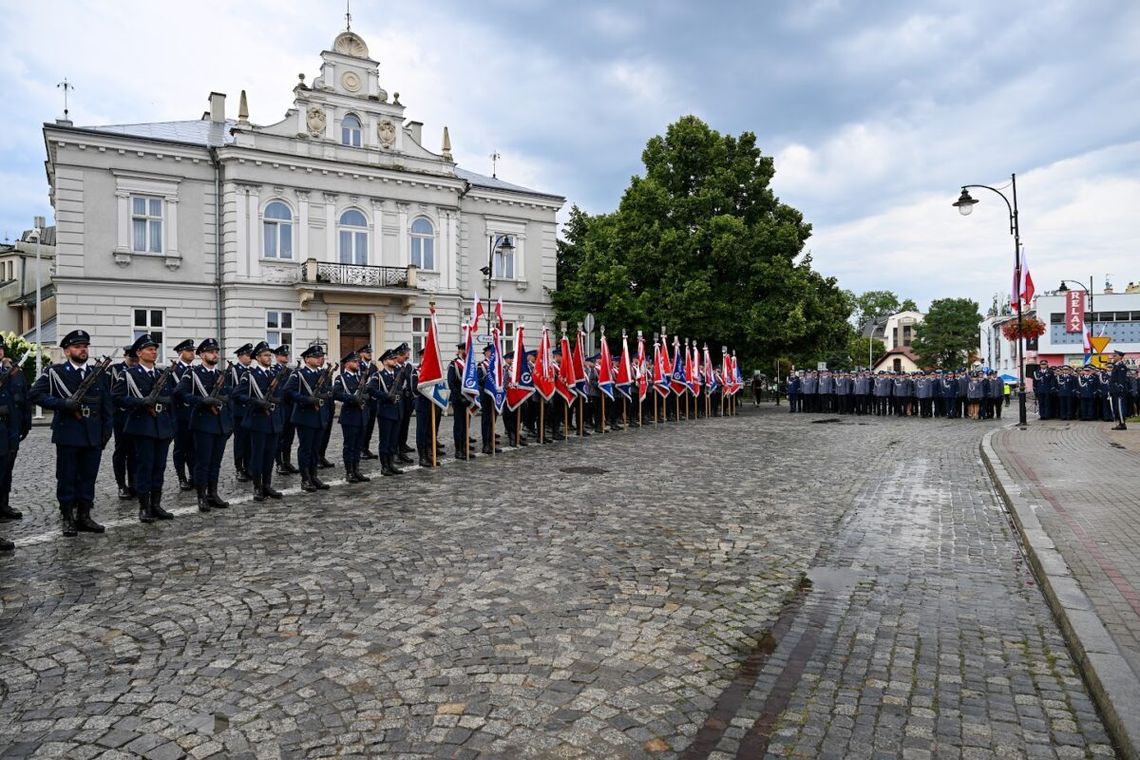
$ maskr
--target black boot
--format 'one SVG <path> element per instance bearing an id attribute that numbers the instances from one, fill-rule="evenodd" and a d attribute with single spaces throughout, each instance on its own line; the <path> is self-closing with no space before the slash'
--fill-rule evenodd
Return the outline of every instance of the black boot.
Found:
<path id="1" fill-rule="evenodd" d="M 236 480 L 239 482 L 252 482 L 253 479 L 244 464 L 235 466 L 236 474 Z"/>
<path id="2" fill-rule="evenodd" d="M 301 472 L 301 470 L 291 462 L 291 453 L 287 451 L 282 454 L 282 465 L 285 471 L 285 474 L 297 474 Z"/>
<path id="3" fill-rule="evenodd" d="M 418 463 L 420 467 L 428 469 L 432 469 L 433 466 L 432 461 L 430 454 L 426 452 L 420 451 L 419 454 L 419 459 Z"/>
<path id="4" fill-rule="evenodd" d="M 211 507 L 217 509 L 224 509 L 230 507 L 229 503 L 221 498 L 218 493 L 218 484 L 216 480 L 208 485 L 208 499 Z"/>
<path id="5" fill-rule="evenodd" d="M 360 470 L 360 466 L 359 462 L 354 465 L 354 472 L 358 482 L 370 482 L 371 477 L 364 475 Z"/>
<path id="6" fill-rule="evenodd" d="M 77 505 L 77 513 L 76 524 L 79 532 L 98 533 L 105 533 L 105 527 L 94 521 L 91 515 L 93 504 L 89 502 L 80 501 Z"/>
<path id="7" fill-rule="evenodd" d="M 253 500 L 256 502 L 262 502 L 266 499 L 262 485 L 262 480 L 260 476 L 253 476 L 252 481 L 254 485 L 254 495 Z"/>
<path id="8" fill-rule="evenodd" d="M 310 468 L 309 472 L 311 483 L 319 490 L 329 490 L 330 486 L 323 482 L 318 476 L 316 468 Z"/>
<path id="9" fill-rule="evenodd" d="M 141 493 L 138 495 L 139 507 L 139 521 L 145 523 L 149 523 L 154 522 L 155 518 L 152 513 L 150 493 Z"/>
<path id="10" fill-rule="evenodd" d="M 485 455 L 489 455 L 493 454 L 493 450 L 490 444 L 484 444 L 481 449 L 481 453 Z"/>
<path id="11" fill-rule="evenodd" d="M 211 510 L 211 506 L 207 496 L 206 486 L 199 484 L 196 487 L 198 508 L 200 512 L 207 513 Z"/>
<path id="12" fill-rule="evenodd" d="M 283 499 L 283 494 L 279 491 L 271 487 L 272 473 L 267 473 L 263 475 L 262 484 L 262 488 L 264 496 L 273 499 Z"/>
<path id="13" fill-rule="evenodd" d="M 400 453 L 405 454 L 414 453 L 415 449 L 403 443 L 400 447 Z"/>
<path id="14" fill-rule="evenodd" d="M 389 463 L 389 458 L 385 456 L 381 458 L 381 476 L 392 476 L 397 474 L 394 469 Z"/>
<path id="15" fill-rule="evenodd" d="M 124 483 L 120 483 L 118 486 L 118 497 L 125 500 L 135 498 L 131 488 Z"/>
<path id="16" fill-rule="evenodd" d="M 318 458 L 318 467 L 321 469 L 326 469 L 333 468 L 335 465 L 324 456 L 323 455 Z"/>
<path id="17" fill-rule="evenodd" d="M 363 482 L 357 478 L 355 467 L 349 464 L 345 464 L 346 482 L 352 484 Z"/>
<path id="18" fill-rule="evenodd" d="M 398 469 L 395 464 L 395 458 L 391 455 L 389 455 L 386 460 L 389 472 L 388 475 L 400 475 L 404 474 L 402 470 Z"/>
<path id="19" fill-rule="evenodd" d="M 176 466 L 176 472 L 179 484 L 180 491 L 189 491 L 194 489 L 194 486 L 187 476 L 185 465 Z"/>
<path id="20" fill-rule="evenodd" d="M 62 530 L 64 537 L 74 537 L 78 535 L 78 531 L 75 520 L 75 504 L 70 502 L 60 504 Z"/>
<path id="21" fill-rule="evenodd" d="M 397 461 L 403 464 L 415 464 L 415 459 L 406 455 L 406 454 L 402 452 L 396 457 L 396 461 Z"/>
<path id="22" fill-rule="evenodd" d="M 318 489 L 312 481 L 310 471 L 307 469 L 302 469 L 301 474 L 301 490 L 304 492 L 316 492 Z"/>
<path id="23" fill-rule="evenodd" d="M 362 459 L 370 460 L 379 459 L 378 455 L 368 450 L 364 450 L 361 455 Z"/>
<path id="24" fill-rule="evenodd" d="M 0 551 L 13 551 L 15 547 L 14 543 L 4 538 L 0 537 Z"/>
<path id="25" fill-rule="evenodd" d="M 276 474 L 281 475 L 286 475 L 290 473 L 285 466 L 285 460 L 283 454 L 279 451 L 275 456 L 275 466 Z"/>
<path id="26" fill-rule="evenodd" d="M 10 507 L 10 493 L 5 493 L 0 500 L 0 520 L 20 520 L 23 516 L 21 512 Z"/>
<path id="27" fill-rule="evenodd" d="M 151 509 L 153 516 L 160 520 L 172 520 L 175 516 L 163 508 L 161 504 L 162 498 L 162 494 L 161 490 L 151 491 Z"/>

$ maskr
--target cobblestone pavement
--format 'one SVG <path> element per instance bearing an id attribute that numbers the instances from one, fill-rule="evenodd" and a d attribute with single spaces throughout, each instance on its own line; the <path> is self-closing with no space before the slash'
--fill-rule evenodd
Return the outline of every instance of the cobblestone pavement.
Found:
<path id="1" fill-rule="evenodd" d="M 1140 541 L 1140 434 L 1133 426 L 1125 432 L 1109 430 L 1113 423 L 1036 421 L 1024 430 L 1004 430 L 994 435 L 993 444 L 1005 467 L 1014 475 L 1035 507 L 1038 519 L 1063 556 L 1078 583 L 1093 602 L 1097 613 L 1135 672 L 1140 675 L 1140 556 L 1137 552 Z"/>
<path id="2" fill-rule="evenodd" d="M 799 755 L 805 757 L 1091 757 L 1113 753 L 1040 594 L 1034 586 L 978 456 L 978 441 L 991 422 L 821 418 L 764 407 L 734 418 L 683 423 L 514 452 L 376 482 L 152 525 L 124 524 L 104 536 L 30 541 L 0 562 L 0 756 L 290 757 L 715 758 Z"/>

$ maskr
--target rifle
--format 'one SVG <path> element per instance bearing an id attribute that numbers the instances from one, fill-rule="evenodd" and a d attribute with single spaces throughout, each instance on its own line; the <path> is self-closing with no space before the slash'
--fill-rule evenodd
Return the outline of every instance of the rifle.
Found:
<path id="1" fill-rule="evenodd" d="M 90 416 L 91 410 L 84 405 L 88 391 L 110 366 L 112 362 L 111 356 L 105 356 L 87 377 L 77 388 L 69 399 L 75 401 L 78 406 L 73 412 L 77 420 L 81 420 Z"/>
<path id="2" fill-rule="evenodd" d="M 220 395 L 225 386 L 225 382 L 232 366 L 231 362 L 227 361 L 225 370 L 220 373 L 213 386 L 208 398 L 215 400 L 220 400 Z M 215 416 L 219 414 L 220 405 L 210 405 L 209 408 L 211 414 Z"/>
<path id="3" fill-rule="evenodd" d="M 276 402 L 273 401 L 273 396 L 278 386 L 283 378 L 287 379 L 296 368 L 290 367 L 286 365 L 275 375 L 268 385 L 264 398 L 268 402 L 264 411 L 267 416 L 272 414 L 276 408 Z M 297 367 L 300 366 L 301 361 L 297 360 Z M 251 377 L 250 382 L 255 382 Z"/>
<path id="4" fill-rule="evenodd" d="M 22 371 L 22 366 L 30 355 L 30 352 L 26 352 L 21 358 L 14 362 L 12 360 L 5 358 L 2 365 L 6 370 L 0 378 L 0 391 L 1 393 L 12 377 Z"/>
<path id="5" fill-rule="evenodd" d="M 313 395 L 317 400 L 317 408 L 319 409 L 323 407 L 325 399 L 319 397 L 320 391 L 326 386 L 330 379 L 333 372 L 338 368 L 339 364 L 332 363 L 326 366 L 313 389 Z"/>
<path id="6" fill-rule="evenodd" d="M 362 377 L 357 389 L 354 394 L 354 404 L 359 407 L 363 408 L 364 404 L 364 396 L 367 390 L 367 386 L 374 371 L 374 366 L 369 362 L 367 371 Z"/>
<path id="7" fill-rule="evenodd" d="M 399 397 L 403 386 L 408 383 L 413 367 L 412 363 L 409 361 L 402 366 L 394 379 L 393 387 L 389 392 L 389 400 L 394 403 Z"/>
<path id="8" fill-rule="evenodd" d="M 156 400 L 172 375 L 176 366 L 174 361 L 171 361 L 156 381 L 150 393 L 144 399 L 143 404 L 151 415 L 155 417 L 164 410 L 164 405 Z"/>

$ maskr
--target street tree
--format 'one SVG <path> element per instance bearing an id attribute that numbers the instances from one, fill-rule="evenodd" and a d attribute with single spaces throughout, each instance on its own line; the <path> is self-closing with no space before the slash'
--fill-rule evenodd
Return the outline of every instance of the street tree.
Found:
<path id="1" fill-rule="evenodd" d="M 762 155 L 754 134 L 722 135 L 694 116 L 686 116 L 668 127 L 664 135 L 650 138 L 642 154 L 645 174 L 633 177 L 615 212 L 591 215 L 573 207 L 558 247 L 557 288 L 551 295 L 558 319 L 576 323 L 589 311 L 612 332 L 624 327 L 652 332 L 662 327 L 709 344 L 715 353 L 723 343 L 737 349 L 742 368 L 780 356 L 798 359 L 821 352 L 846 349 L 851 302 L 834 280 L 812 270 L 810 253 L 803 249 L 812 229 L 799 211 L 779 201 L 770 185 L 776 169 L 772 157 Z"/>
<path id="2" fill-rule="evenodd" d="M 951 368 L 966 366 L 972 349 L 977 345 L 978 327 L 982 319 L 977 302 L 967 298 L 948 298 L 933 301 L 924 321 L 917 327 L 912 347 L 919 357 L 921 365 Z"/>

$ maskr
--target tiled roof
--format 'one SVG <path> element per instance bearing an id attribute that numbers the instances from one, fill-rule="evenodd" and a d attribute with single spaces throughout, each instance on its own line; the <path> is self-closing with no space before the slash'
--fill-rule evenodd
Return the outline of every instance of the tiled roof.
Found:
<path id="1" fill-rule="evenodd" d="M 537 195 L 542 195 L 554 198 L 562 197 L 527 188 L 509 183 L 495 177 L 490 177 L 456 167 L 455 172 L 458 177 L 467 181 L 474 186 L 504 191 Z"/>
<path id="2" fill-rule="evenodd" d="M 42 322 L 41 327 L 41 345 L 53 346 L 56 343 L 58 334 L 57 329 L 57 318 L 54 316 Z M 36 341 L 36 329 L 34 325 L 30 330 L 23 334 L 23 338 L 30 342 Z"/>

